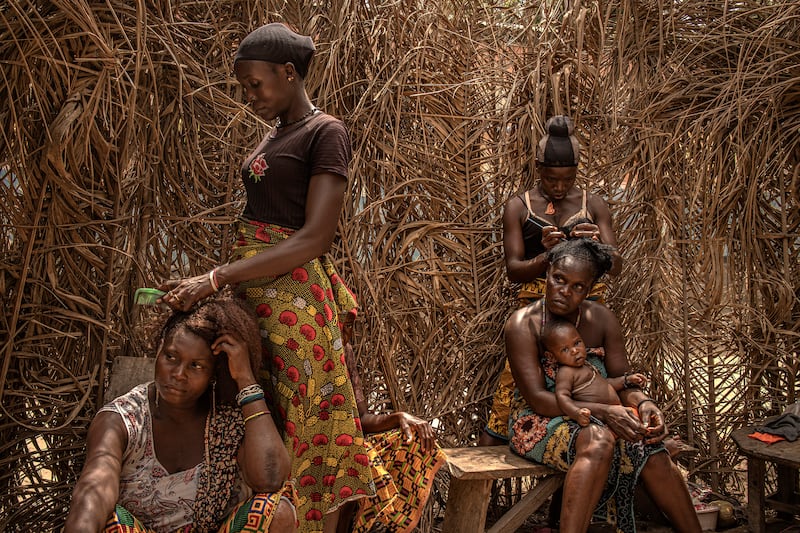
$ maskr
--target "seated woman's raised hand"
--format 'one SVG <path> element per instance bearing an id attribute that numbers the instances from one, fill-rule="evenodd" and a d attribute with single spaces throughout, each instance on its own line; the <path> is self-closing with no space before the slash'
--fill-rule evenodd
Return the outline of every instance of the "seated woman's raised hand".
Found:
<path id="1" fill-rule="evenodd" d="M 248 349 L 247 345 L 239 336 L 232 333 L 224 333 L 217 338 L 211 346 L 212 351 L 215 355 L 226 354 L 228 367 L 231 376 L 240 388 L 257 382 L 251 368 Z"/>

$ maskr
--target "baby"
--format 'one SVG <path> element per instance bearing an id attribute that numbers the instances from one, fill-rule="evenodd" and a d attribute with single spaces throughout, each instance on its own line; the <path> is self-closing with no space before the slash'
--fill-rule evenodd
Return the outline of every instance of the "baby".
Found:
<path id="1" fill-rule="evenodd" d="M 582 339 L 575 326 L 567 321 L 557 319 L 546 322 L 540 336 L 546 354 L 555 359 L 559 366 L 556 378 L 555 394 L 560 409 L 568 416 L 576 421 L 582 426 L 587 426 L 592 418 L 590 409 L 578 407 L 575 401 L 618 405 L 622 405 L 617 392 L 625 388 L 636 386 L 643 387 L 647 382 L 647 377 L 638 372 L 615 378 L 604 378 L 595 367 L 586 362 L 586 348 Z"/>

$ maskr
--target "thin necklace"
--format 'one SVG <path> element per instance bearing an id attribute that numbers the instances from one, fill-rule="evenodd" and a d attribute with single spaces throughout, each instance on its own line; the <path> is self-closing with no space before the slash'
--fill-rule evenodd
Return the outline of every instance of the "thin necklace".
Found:
<path id="1" fill-rule="evenodd" d="M 281 129 L 301 122 L 308 118 L 317 112 L 318 108 L 312 106 L 310 110 L 302 116 L 296 120 L 289 122 L 283 123 L 279 117 L 276 124 L 276 128 Z"/>
<path id="2" fill-rule="evenodd" d="M 546 322 L 547 311 L 546 304 L 546 297 L 543 297 L 541 301 L 542 301 L 542 316 L 541 327 L 543 328 Z M 578 308 L 578 313 L 575 324 L 576 329 L 579 327 L 581 318 L 581 309 L 582 301 Z"/>

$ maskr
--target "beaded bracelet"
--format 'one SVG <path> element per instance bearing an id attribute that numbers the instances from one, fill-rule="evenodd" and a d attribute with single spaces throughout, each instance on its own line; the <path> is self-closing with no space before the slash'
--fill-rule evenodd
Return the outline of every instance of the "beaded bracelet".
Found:
<path id="1" fill-rule="evenodd" d="M 261 416 L 270 414 L 270 412 L 265 410 L 261 410 L 263 411 L 258 411 L 244 418 L 244 424 L 251 420 Z"/>
<path id="2" fill-rule="evenodd" d="M 248 396 L 244 398 L 239 402 L 238 403 L 240 407 L 243 407 L 248 404 L 259 400 L 264 399 L 264 394 L 260 393 L 256 393 Z"/>
<path id="3" fill-rule="evenodd" d="M 252 395 L 257 394 L 261 394 L 263 397 L 264 391 L 260 384 L 255 384 L 249 385 L 241 389 L 237 394 L 235 398 L 238 405 L 242 405 L 242 400 Z"/>
<path id="4" fill-rule="evenodd" d="M 623 389 L 637 389 L 641 390 L 640 386 L 634 383 L 629 383 L 628 381 L 628 377 L 631 373 L 625 373 L 623 377 Z"/>
<path id="5" fill-rule="evenodd" d="M 650 398 L 646 398 L 642 400 L 637 404 L 637 411 L 640 410 L 642 404 L 649 401 L 654 403 L 656 402 L 652 399 Z"/>
<path id="6" fill-rule="evenodd" d="M 216 268 L 215 268 L 210 271 L 208 275 L 210 284 L 213 291 L 216 293 L 219 291 L 219 287 L 218 283 L 216 279 Z"/>

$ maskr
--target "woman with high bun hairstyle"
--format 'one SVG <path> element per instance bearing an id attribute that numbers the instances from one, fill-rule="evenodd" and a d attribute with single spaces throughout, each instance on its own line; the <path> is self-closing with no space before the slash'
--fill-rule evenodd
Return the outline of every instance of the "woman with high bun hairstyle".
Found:
<path id="1" fill-rule="evenodd" d="M 338 275 L 329 254 L 347 190 L 351 149 L 348 133 L 342 121 L 316 108 L 306 91 L 305 80 L 315 48 L 312 38 L 297 33 L 280 23 L 271 23 L 255 29 L 240 42 L 234 59 L 234 72 L 255 115 L 274 124 L 241 165 L 241 176 L 247 196 L 230 262 L 199 276 L 163 283 L 159 288 L 168 291 L 161 301 L 177 309 L 186 309 L 228 284 L 240 297 L 246 299 L 258 314 L 263 346 L 269 363 L 260 378 L 274 386 L 279 414 L 284 421 L 283 438 L 291 458 L 291 476 L 298 493 L 297 506 L 301 532 L 335 532 L 342 504 L 376 494 L 353 389 L 344 360 L 341 319 L 353 320 L 357 301 Z"/>
<path id="2" fill-rule="evenodd" d="M 614 263 L 608 273 L 616 276 L 622 269 L 622 257 L 616 250 L 617 243 L 608 206 L 604 199 L 577 186 L 576 182 L 581 146 L 575 134 L 572 119 L 563 115 L 550 117 L 545 126 L 546 132 L 537 145 L 535 167 L 539 178 L 533 188 L 511 198 L 506 202 L 503 219 L 503 239 L 506 270 L 510 282 L 522 284 L 517 297 L 521 306 L 542 298 L 547 266 L 547 251 L 568 238 L 588 237 L 610 246 Z M 508 436 L 507 420 L 513 381 L 507 363 L 498 381 L 488 422 L 478 444 L 487 445 L 506 443 Z M 606 287 L 599 282 L 590 293 L 589 298 L 602 300 Z"/>

